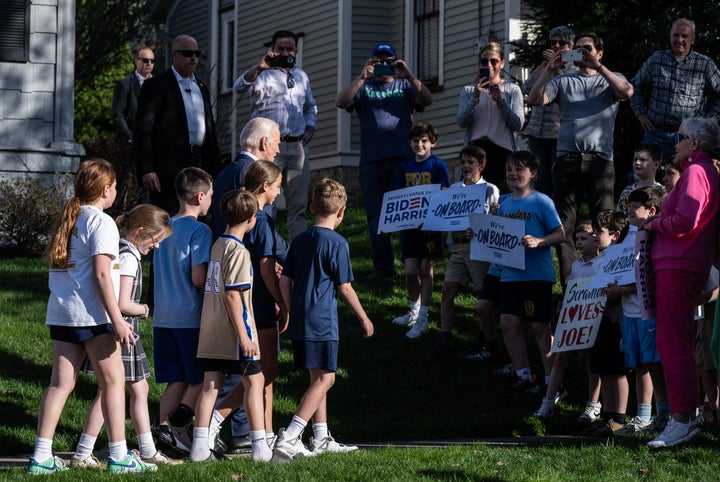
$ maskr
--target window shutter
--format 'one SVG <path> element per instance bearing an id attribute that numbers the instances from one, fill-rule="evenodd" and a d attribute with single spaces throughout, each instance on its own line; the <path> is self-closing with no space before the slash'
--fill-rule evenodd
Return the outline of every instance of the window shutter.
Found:
<path id="1" fill-rule="evenodd" d="M 0 3 L 0 61 L 9 62 L 27 62 L 29 58 L 30 0 L 2 0 Z"/>

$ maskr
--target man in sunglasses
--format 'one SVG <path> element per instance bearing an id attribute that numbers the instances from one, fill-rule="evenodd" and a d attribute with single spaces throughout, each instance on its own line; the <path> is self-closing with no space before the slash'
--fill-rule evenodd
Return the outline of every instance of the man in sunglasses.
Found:
<path id="1" fill-rule="evenodd" d="M 564 64 L 562 50 L 554 53 L 536 80 L 528 96 L 528 104 L 533 105 L 547 105 L 554 102 L 560 107 L 560 124 L 557 142 L 557 154 L 554 165 L 554 201 L 567 238 L 558 248 L 558 254 L 562 285 L 566 285 L 571 266 L 577 255 L 573 240 L 579 206 L 584 201 L 588 204 L 591 219 L 604 209 L 612 209 L 614 205 L 613 131 L 620 100 L 628 100 L 633 95 L 633 86 L 622 74 L 610 71 L 603 63 L 604 44 L 601 38 L 592 32 L 577 33 L 574 48 L 580 52 L 582 59 L 575 62 L 579 70 L 568 74 L 556 75 Z"/>
<path id="2" fill-rule="evenodd" d="M 405 61 L 398 58 L 396 50 L 391 44 L 384 42 L 374 46 L 371 57 L 365 61 L 359 76 L 337 94 L 335 103 L 338 108 L 357 112 L 360 120 L 360 155 L 359 176 L 368 223 L 373 254 L 374 273 L 370 277 L 378 281 L 386 280 L 394 276 L 394 256 L 390 237 L 377 235 L 384 192 L 396 189 L 399 164 L 405 159 L 414 155 L 408 142 L 408 135 L 413 122 L 413 111 L 421 112 L 432 103 L 432 95 L 420 79 L 414 76 Z"/>
<path id="3" fill-rule="evenodd" d="M 551 197 L 553 190 L 552 168 L 556 156 L 557 142 L 557 136 L 560 124 L 560 116 L 558 104 L 550 104 L 546 106 L 536 106 L 532 108 L 528 122 L 522 132 L 527 137 L 528 149 L 540 159 L 540 168 L 535 185 L 535 189 Z M 524 94 L 529 94 L 536 80 L 552 56 L 559 51 L 566 51 L 573 48 L 575 37 L 573 30 L 565 26 L 558 26 L 550 30 L 548 37 L 549 45 L 542 53 L 542 61 L 531 73 L 521 87 Z M 569 73 L 578 69 L 573 63 L 568 62 L 563 65 L 559 71 L 551 74 Z"/>
<path id="4" fill-rule="evenodd" d="M 137 169 L 143 185 L 150 193 L 150 203 L 165 209 L 171 215 L 177 213 L 179 207 L 174 185 L 177 174 L 185 167 L 200 167 L 215 177 L 219 169 L 219 150 L 208 88 L 195 74 L 201 53 L 196 40 L 188 35 L 181 35 L 172 40 L 172 65 L 170 69 L 145 81 L 140 91 L 134 136 L 135 153 Z"/>
<path id="5" fill-rule="evenodd" d="M 233 89 L 242 96 L 249 95 L 251 104 L 251 118 L 262 117 L 275 121 L 280 127 L 280 150 L 273 162 L 282 169 L 284 194 L 287 208 L 288 235 L 289 241 L 307 229 L 307 207 L 311 175 L 308 149 L 307 145 L 313 137 L 316 127 L 317 107 L 313 97 L 308 76 L 296 63 L 298 35 L 290 31 L 280 29 L 273 36 L 267 52 L 263 55 L 257 64 L 241 75 L 234 82 Z"/>
<path id="6" fill-rule="evenodd" d="M 132 135 L 137 107 L 137 99 L 142 85 L 144 81 L 152 76 L 155 60 L 153 51 L 150 48 L 144 47 L 137 50 L 134 61 L 135 71 L 122 79 L 116 81 L 113 95 L 112 106 L 112 112 L 113 118 L 116 128 L 116 140 L 123 145 L 132 144 L 133 140 Z"/>
<path id="7" fill-rule="evenodd" d="M 675 135 L 683 119 L 704 116 L 719 118 L 720 114 L 720 72 L 712 59 L 691 49 L 696 38 L 694 21 L 686 19 L 679 19 L 672 23 L 670 34 L 670 49 L 654 52 L 632 79 L 635 93 L 629 102 L 645 133 L 642 142 L 659 144 L 665 157 L 675 155 Z M 645 98 L 642 94 L 650 92 L 649 98 Z"/>

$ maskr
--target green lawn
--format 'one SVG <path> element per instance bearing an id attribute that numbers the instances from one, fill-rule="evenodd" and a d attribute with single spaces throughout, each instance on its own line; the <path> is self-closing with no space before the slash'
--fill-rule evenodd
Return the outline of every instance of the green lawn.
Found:
<path id="1" fill-rule="evenodd" d="M 535 398 L 503 392 L 491 373 L 493 367 L 450 358 L 428 363 L 422 356 L 438 340 L 438 326 L 416 341 L 404 338 L 404 328 L 393 326 L 391 320 L 406 310 L 406 294 L 401 276 L 384 286 L 367 286 L 362 280 L 372 269 L 364 213 L 352 208 L 339 230 L 349 241 L 354 262 L 355 288 L 376 329 L 374 337 L 362 340 L 357 320 L 341 302 L 340 371 L 329 397 L 329 426 L 338 441 L 385 445 L 390 442 L 577 434 L 580 428 L 574 420 L 585 402 L 584 376 L 576 365 L 572 367 L 566 384 L 571 396 L 561 405 L 555 417 L 544 422 L 528 417 L 539 405 Z M 657 453 L 648 451 L 643 441 L 598 440 L 591 439 L 557 445 L 511 447 L 479 444 L 430 449 L 421 448 L 401 449 L 389 447 L 295 462 L 287 465 L 255 464 L 243 459 L 209 465 L 195 464 L 161 468 L 157 474 L 146 476 L 155 480 L 449 480 L 652 480 L 717 480 L 720 469 L 718 430 L 708 430 L 686 447 Z M 48 293 L 47 270 L 42 260 L 7 259 L 0 262 L 0 323 L 3 333 L 0 344 L 0 454 L 30 454 L 34 443 L 37 406 L 50 377 L 51 351 L 44 317 Z M 93 380 L 83 375 L 61 418 L 53 446 L 56 451 L 71 451 L 77 441 L 86 411 L 97 390 Z M 282 340 L 280 379 L 276 382 L 275 431 L 288 422 L 307 384 L 307 374 L 293 370 L 287 340 Z M 465 293 L 459 297 L 455 323 L 457 344 L 470 343 L 478 330 L 472 312 L 473 298 Z M 431 319 L 437 321 L 445 262 L 437 262 Z M 73 472 L 56 475 L 63 480 L 101 480 L 109 477 L 97 472 Z M 156 417 L 162 387 L 151 385 L 151 417 Z M 0 472 L 0 477 L 21 480 L 27 477 L 18 468 Z M 530 343 L 534 372 L 541 375 L 539 354 Z M 142 339 L 149 340 L 152 332 L 150 322 L 141 329 Z M 135 447 L 134 434 L 128 421 L 128 442 Z M 102 449 L 107 446 L 103 434 L 95 447 Z M 152 365 L 152 343 L 145 342 Z M 635 413 L 634 396 L 627 411 Z"/>

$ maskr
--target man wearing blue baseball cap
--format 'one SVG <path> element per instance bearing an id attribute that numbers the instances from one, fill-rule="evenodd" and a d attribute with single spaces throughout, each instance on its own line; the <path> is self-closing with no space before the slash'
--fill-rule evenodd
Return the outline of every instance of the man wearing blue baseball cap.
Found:
<path id="1" fill-rule="evenodd" d="M 401 161 L 414 155 L 407 141 L 408 134 L 413 122 L 413 111 L 421 112 L 432 103 L 432 97 L 428 89 L 410 70 L 404 60 L 398 59 L 396 50 L 390 43 L 382 42 L 375 46 L 369 59 L 365 62 L 360 74 L 345 88 L 339 92 L 336 98 L 336 106 L 349 112 L 357 111 L 360 121 L 360 154 L 359 177 L 363 195 L 373 252 L 374 273 L 370 277 L 380 280 L 394 276 L 394 257 L 390 236 L 377 236 L 378 226 L 384 193 L 396 188 L 398 167 Z"/>

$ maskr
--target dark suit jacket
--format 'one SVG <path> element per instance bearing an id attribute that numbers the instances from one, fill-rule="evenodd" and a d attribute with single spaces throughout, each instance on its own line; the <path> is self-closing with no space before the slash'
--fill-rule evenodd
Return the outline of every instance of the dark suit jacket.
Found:
<path id="1" fill-rule="evenodd" d="M 113 95 L 112 106 L 112 112 L 113 118 L 116 128 L 116 137 L 119 142 L 126 144 L 133 139 L 133 132 L 137 107 L 137 100 L 140 90 L 140 84 L 135 71 L 121 80 L 116 81 Z"/>
<path id="2" fill-rule="evenodd" d="M 232 162 L 224 167 L 217 176 L 214 181 L 211 208 L 213 223 L 213 240 L 222 234 L 225 230 L 226 225 L 220 209 L 220 201 L 223 195 L 228 192 L 233 190 L 238 189 L 242 186 L 245 170 L 256 160 L 241 151 Z"/>
<path id="3" fill-rule="evenodd" d="M 139 178 L 150 172 L 154 172 L 158 175 L 161 185 L 162 193 L 151 193 L 151 202 L 166 209 L 171 215 L 175 213 L 177 202 L 175 197 L 174 182 L 176 175 L 184 168 L 193 166 L 202 168 L 215 177 L 219 169 L 219 151 L 211 105 L 209 91 L 206 85 L 196 77 L 204 102 L 206 133 L 205 139 L 199 154 L 191 154 L 187 121 L 181 89 L 171 68 L 165 72 L 149 79 L 144 82 L 139 94 L 134 136 L 137 171 Z"/>

